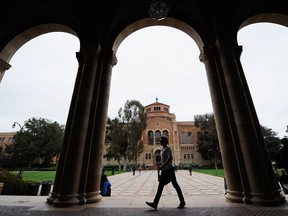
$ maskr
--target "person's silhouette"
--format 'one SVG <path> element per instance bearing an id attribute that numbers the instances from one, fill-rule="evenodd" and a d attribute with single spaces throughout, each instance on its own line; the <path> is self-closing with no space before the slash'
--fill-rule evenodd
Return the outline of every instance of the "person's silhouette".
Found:
<path id="1" fill-rule="evenodd" d="M 286 174 L 288 174 L 288 138 L 282 138 L 281 141 L 281 143 L 284 145 L 280 148 L 279 153 L 279 161 L 278 166 L 285 169 Z"/>
<path id="2" fill-rule="evenodd" d="M 146 202 L 147 205 L 155 209 L 156 210 L 163 191 L 164 186 L 170 182 L 171 182 L 173 186 L 176 190 L 180 203 L 178 207 L 176 208 L 184 208 L 186 204 L 183 196 L 182 191 L 176 179 L 175 170 L 172 164 L 172 162 L 173 158 L 171 149 L 168 145 L 168 138 L 163 136 L 162 135 L 160 142 L 163 148 L 161 151 L 161 164 L 158 165 L 158 169 L 162 171 L 161 172 L 159 179 L 158 189 L 153 202 Z"/>

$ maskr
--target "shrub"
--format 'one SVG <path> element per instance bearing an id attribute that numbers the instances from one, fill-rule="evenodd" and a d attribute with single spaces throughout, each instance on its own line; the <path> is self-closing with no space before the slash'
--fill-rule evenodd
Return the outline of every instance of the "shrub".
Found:
<path id="1" fill-rule="evenodd" d="M 15 174 L 11 173 L 4 169 L 0 168 L 0 182 L 3 182 L 4 184 L 1 194 L 4 195 L 25 195 L 27 192 L 28 188 L 28 184 L 22 180 L 18 178 Z"/>

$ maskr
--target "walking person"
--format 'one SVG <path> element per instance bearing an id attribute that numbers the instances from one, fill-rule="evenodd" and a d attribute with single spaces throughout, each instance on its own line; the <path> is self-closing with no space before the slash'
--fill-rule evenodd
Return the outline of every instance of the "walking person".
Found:
<path id="1" fill-rule="evenodd" d="M 189 175 L 192 176 L 192 165 L 190 165 L 189 168 Z"/>
<path id="2" fill-rule="evenodd" d="M 161 157 L 161 164 L 158 165 L 158 169 L 162 171 L 161 172 L 159 180 L 158 188 L 153 202 L 146 202 L 147 205 L 155 209 L 156 210 L 163 191 L 164 186 L 171 182 L 177 193 L 180 203 L 178 207 L 176 208 L 180 209 L 184 208 L 186 204 L 183 196 L 182 191 L 176 179 L 175 170 L 172 164 L 172 162 L 173 158 L 171 149 L 168 145 L 168 138 L 163 136 L 162 135 L 160 142 L 163 148 L 160 155 Z"/>

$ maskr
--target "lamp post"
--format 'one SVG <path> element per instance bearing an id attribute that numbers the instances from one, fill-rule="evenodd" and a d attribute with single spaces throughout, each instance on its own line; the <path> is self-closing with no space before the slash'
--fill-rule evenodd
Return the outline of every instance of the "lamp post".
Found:
<path id="1" fill-rule="evenodd" d="M 8 170 L 9 170 L 13 167 L 13 163 L 15 159 L 15 155 L 16 156 L 14 152 L 13 152 L 11 157 L 10 160 Z M 18 122 L 14 122 L 12 126 L 12 128 L 15 128 L 17 124 L 20 128 L 20 132 L 22 132 L 23 128 L 23 126 L 21 126 Z M 21 156 L 21 153 L 20 154 Z"/>
<path id="2" fill-rule="evenodd" d="M 15 128 L 17 124 L 19 126 L 21 131 L 23 130 L 23 126 L 21 126 L 18 122 L 14 122 L 12 126 L 12 128 Z"/>

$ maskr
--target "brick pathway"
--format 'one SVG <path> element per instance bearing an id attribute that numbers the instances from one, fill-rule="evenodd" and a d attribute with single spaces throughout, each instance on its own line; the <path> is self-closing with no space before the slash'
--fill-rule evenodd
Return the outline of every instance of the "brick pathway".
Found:
<path id="1" fill-rule="evenodd" d="M 194 172 L 190 177 L 188 170 L 178 170 L 176 174 L 178 182 L 183 191 L 187 206 L 183 209 L 177 209 L 179 202 L 176 192 L 170 183 L 164 189 L 163 194 L 158 206 L 158 210 L 155 211 L 146 205 L 144 201 L 153 201 L 154 196 L 158 185 L 156 171 L 147 171 L 143 170 L 140 175 L 137 171 L 134 177 L 132 173 L 125 173 L 108 177 L 112 184 L 112 197 L 105 197 L 98 203 L 86 205 L 79 205 L 67 208 L 56 208 L 45 203 L 47 196 L 0 196 L 0 216 L 72 216 L 76 215 L 87 216 L 103 216 L 107 215 L 112 216 L 128 216 L 153 215 L 173 216 L 181 214 L 181 216 L 193 215 L 196 216 L 245 216 L 255 215 L 276 216 L 288 216 L 288 204 L 286 203 L 278 207 L 268 207 L 231 203 L 226 200 L 224 196 L 223 178 L 206 175 Z"/>

